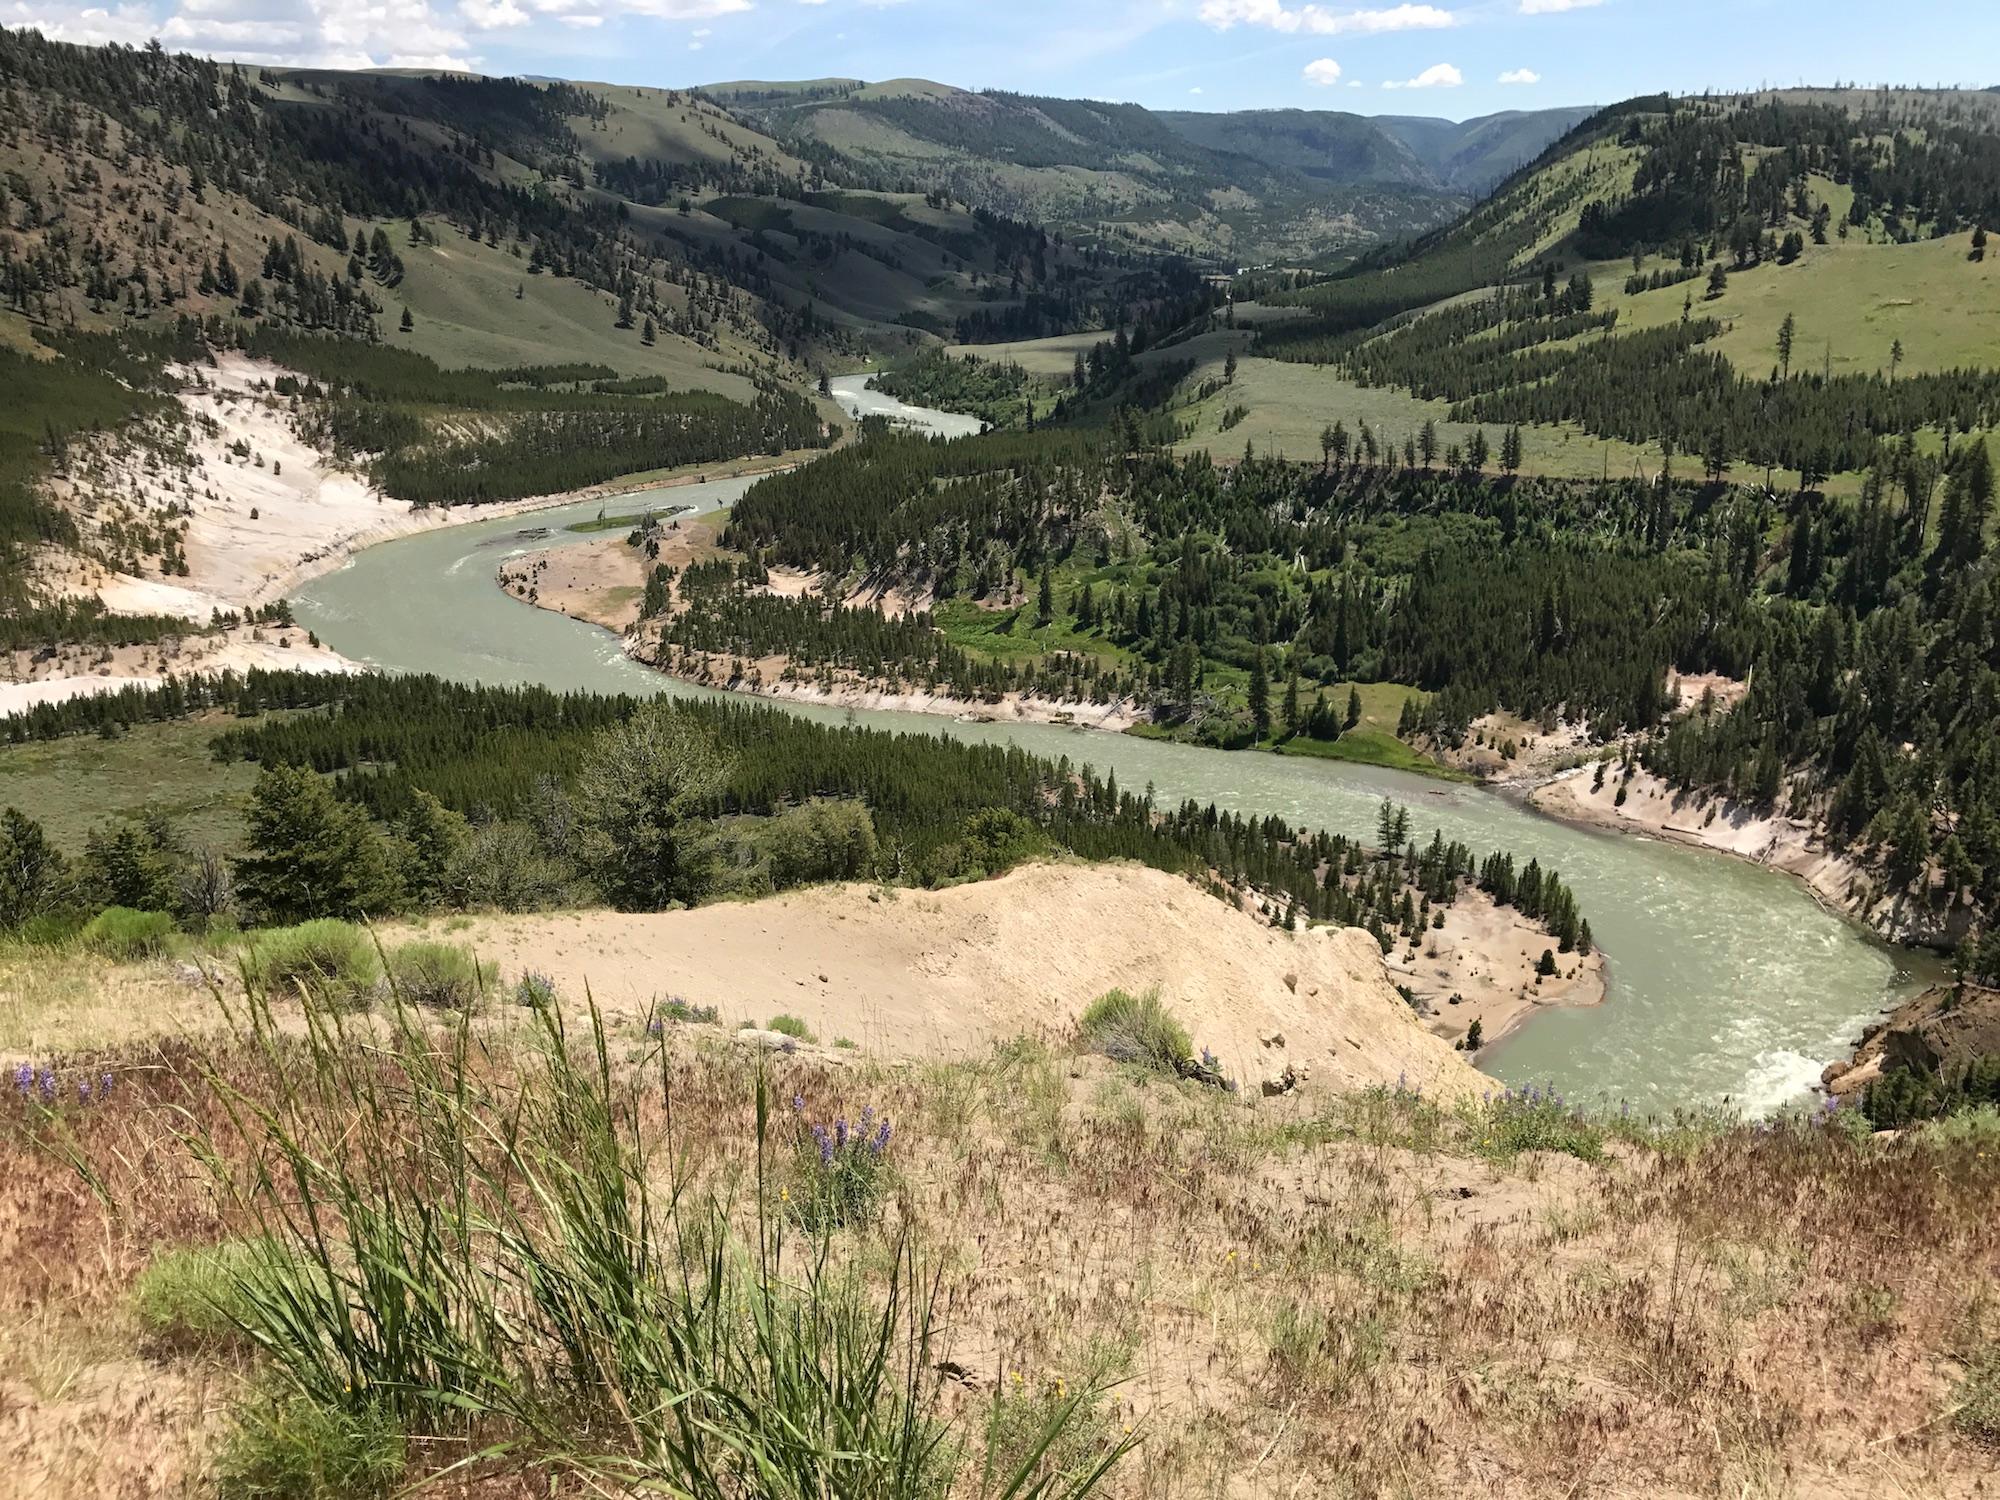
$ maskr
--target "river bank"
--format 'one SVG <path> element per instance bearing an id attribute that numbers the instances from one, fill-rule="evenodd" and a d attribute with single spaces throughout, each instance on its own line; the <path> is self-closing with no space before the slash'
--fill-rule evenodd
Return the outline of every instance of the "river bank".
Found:
<path id="1" fill-rule="evenodd" d="M 843 672 L 796 672 L 782 654 L 758 659 L 683 650 L 663 643 L 663 625 L 683 608 L 678 594 L 670 594 L 664 615 L 641 619 L 646 576 L 655 565 L 670 568 L 676 577 L 714 555 L 718 528 L 707 518 L 675 517 L 653 533 L 651 556 L 615 533 L 512 554 L 495 570 L 498 588 L 521 602 L 599 627 L 616 636 L 627 658 L 682 683 L 779 701 L 859 712 L 914 713 L 947 717 L 958 723 L 1044 725 L 1120 732 L 1141 719 L 1136 706 L 1047 700 L 1011 693 L 992 701 L 954 698 L 913 687 L 891 687 Z M 1484 1042 L 1499 1041 L 1545 1008 L 1601 1005 L 1609 987 L 1603 953 L 1561 955 L 1554 975 L 1538 974 L 1541 956 L 1556 946 L 1548 931 L 1470 887 L 1442 911 L 1442 924 L 1424 929 L 1420 944 L 1381 954 L 1382 968 L 1434 1034 L 1457 1045 L 1477 1026 Z M 773 591 L 795 597 L 825 582 L 805 574 L 774 580 Z M 855 594 L 850 601 L 898 611 L 923 607 L 921 602 Z"/>
<path id="2" fill-rule="evenodd" d="M 1526 804 L 1554 818 L 1582 826 L 1655 837 L 1727 855 L 1797 879 L 1824 910 L 1861 925 L 1885 942 L 1949 952 L 1964 935 L 1963 912 L 1939 913 L 1909 895 L 1885 893 L 1874 872 L 1852 855 L 1831 847 L 1821 826 L 1714 794 L 1682 792 L 1651 772 L 1634 768 L 1628 780 L 1612 773 L 1593 785 L 1595 767 L 1583 766 L 1561 772 L 1525 791 Z"/>
<path id="3" fill-rule="evenodd" d="M 570 506 L 784 471 L 808 455 L 784 454 L 624 476 L 574 490 L 468 507 L 421 507 L 395 499 L 301 435 L 297 400 L 276 393 L 286 369 L 226 351 L 209 366 L 176 366 L 185 441 L 173 463 L 160 464 L 158 433 L 104 437 L 51 485 L 52 495 L 74 516 L 88 544 L 141 528 L 173 526 L 185 570 L 153 577 L 111 567 L 92 555 L 51 553 L 38 560 L 41 586 L 59 598 L 97 598 L 111 614 L 177 616 L 190 622 L 188 633 L 130 646 L 68 646 L 49 652 L 19 652 L 0 664 L 0 715 L 130 686 L 154 687 L 167 676 L 278 667 L 331 671 L 356 670 L 359 665 L 308 639 L 308 631 L 275 627 L 207 628 L 215 614 L 249 614 L 340 568 L 369 547 L 475 521 L 512 518 Z"/>

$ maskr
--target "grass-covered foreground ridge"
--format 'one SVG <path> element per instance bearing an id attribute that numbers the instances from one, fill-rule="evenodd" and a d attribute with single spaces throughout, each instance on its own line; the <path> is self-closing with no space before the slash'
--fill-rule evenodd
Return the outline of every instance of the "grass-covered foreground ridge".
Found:
<path id="1" fill-rule="evenodd" d="M 1847 1110 L 1762 1125 L 1590 1115 L 1543 1091 L 1443 1097 L 1391 1086 L 1318 1101 L 1255 1099 L 1204 1083 L 1185 1028 L 1148 997 L 1108 996 L 1075 1033 L 1007 1042 L 982 1058 L 924 1067 L 863 1058 L 768 1031 L 742 1043 L 684 1005 L 613 1021 L 544 985 L 492 986 L 470 1011 L 418 1007 L 391 981 L 366 1012 L 311 979 L 283 987 L 219 980 L 228 1022 L 197 1043 L 136 1038 L 103 1051 L 25 1061 L 0 1096 L 0 1307 L 14 1331 L 0 1359 L 10 1392 L 9 1471 L 37 1493 L 364 1497 L 424 1489 L 484 1496 L 633 1490 L 716 1496 L 1199 1495 L 1291 1489 L 1356 1494 L 1736 1493 L 1769 1483 L 1968 1496 L 1990 1471 L 2000 1360 L 1990 1208 L 2000 1184 L 2000 1128 L 1989 1109 L 1877 1139 Z"/>

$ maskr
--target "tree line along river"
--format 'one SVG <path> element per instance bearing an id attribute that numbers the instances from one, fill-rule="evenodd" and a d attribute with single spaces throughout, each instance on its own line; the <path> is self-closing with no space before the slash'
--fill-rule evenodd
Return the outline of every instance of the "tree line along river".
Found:
<path id="1" fill-rule="evenodd" d="M 1609 993 L 1603 1006 L 1544 1011 L 1481 1054 L 1478 1064 L 1502 1083 L 1553 1082 L 1570 1098 L 1628 1102 L 1641 1112 L 1730 1099 L 1755 1114 L 1797 1098 L 1815 1083 L 1823 1063 L 1843 1055 L 1863 1023 L 1936 974 L 1929 959 L 1888 949 L 1816 904 L 1798 881 L 1729 857 L 1646 838 L 1568 827 L 1491 791 L 1368 767 L 1250 752 L 1224 752 L 1061 726 L 957 721 L 936 716 L 787 704 L 787 710 L 827 721 L 1017 744 L 1036 754 L 1090 763 L 1133 789 L 1151 784 L 1165 805 L 1187 799 L 1369 839 L 1383 797 L 1406 803 L 1420 839 L 1436 827 L 1480 853 L 1502 847 L 1562 872 L 1610 963 Z M 597 515 L 608 502 L 592 500 L 523 517 L 477 521 L 374 546 L 294 596 L 298 617 L 339 653 L 376 667 L 484 682 L 676 696 L 711 694 L 631 662 L 609 632 L 515 600 L 495 585 L 497 567 L 518 554 L 592 539 L 562 528 Z M 978 426 L 965 417 L 902 406 L 852 376 L 835 382 L 835 396 L 852 413 L 863 408 L 955 435 Z M 707 511 L 733 504 L 753 480 L 733 479 L 619 497 L 618 510 L 673 504 Z M 547 526 L 548 537 L 523 537 L 524 529 Z"/>

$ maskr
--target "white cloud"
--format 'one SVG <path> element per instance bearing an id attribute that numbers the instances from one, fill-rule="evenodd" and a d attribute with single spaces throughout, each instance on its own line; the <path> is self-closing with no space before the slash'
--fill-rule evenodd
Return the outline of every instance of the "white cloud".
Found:
<path id="1" fill-rule="evenodd" d="M 1411 79 L 1400 81 L 1385 81 L 1383 87 L 1387 89 L 1416 89 L 1438 87 L 1457 87 L 1463 83 L 1463 75 L 1456 66 L 1446 63 L 1439 63 L 1427 68 Z"/>
<path id="2" fill-rule="evenodd" d="M 1198 18 L 1216 30 L 1227 30 L 1239 24 L 1264 27 L 1284 33 L 1320 35 L 1369 34 L 1448 28 L 1456 23 L 1453 13 L 1428 4 L 1403 3 L 1389 8 L 1335 12 L 1315 3 L 1289 8 L 1279 0 L 1202 0 Z M 1522 4 L 1545 3 L 1549 0 L 1522 0 Z"/>
<path id="3" fill-rule="evenodd" d="M 482 30 L 523 25 L 529 21 L 528 13 L 512 0 L 460 0 L 458 8 L 460 14 L 474 27 Z"/>
<path id="4" fill-rule="evenodd" d="M 1541 82 L 1541 76 L 1530 68 L 1517 68 L 1500 73 L 1497 82 L 1503 85 L 1531 85 Z"/>
<path id="5" fill-rule="evenodd" d="M 1204 89 L 1200 86 L 1193 86 L 1187 92 L 1191 95 L 1198 96 L 1204 94 Z"/>
<path id="6" fill-rule="evenodd" d="M 625 14 L 676 22 L 701 21 L 750 10 L 755 0 L 134 0 L 111 8 L 69 0 L 0 0 L 0 24 L 34 27 L 52 38 L 84 44 L 119 42 L 136 45 L 156 36 L 171 48 L 264 66 L 363 69 L 383 66 L 472 70 L 480 65 L 474 36 L 535 26 L 553 20 L 566 28 L 588 30 Z"/>
<path id="7" fill-rule="evenodd" d="M 1604 0 L 1519 0 L 1519 13 L 1527 15 L 1551 14 L 1592 7 L 1601 4 Z"/>
<path id="8" fill-rule="evenodd" d="M 1338 81 L 1342 73 L 1341 64 L 1330 58 L 1320 58 L 1309 63 L 1304 67 L 1302 75 L 1307 82 L 1317 86 L 1331 86 Z"/>

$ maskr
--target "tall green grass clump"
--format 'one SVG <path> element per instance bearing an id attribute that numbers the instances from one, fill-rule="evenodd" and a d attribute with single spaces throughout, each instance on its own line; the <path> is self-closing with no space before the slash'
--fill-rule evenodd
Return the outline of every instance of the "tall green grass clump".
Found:
<path id="1" fill-rule="evenodd" d="M 329 1407 L 293 1392 L 258 1392 L 237 1408 L 216 1463 L 216 1489 L 224 1500 L 375 1500 L 396 1490 L 407 1468 L 407 1439 L 386 1407 L 376 1404 L 347 1408 Z"/>
<path id="2" fill-rule="evenodd" d="M 361 927 L 335 919 L 315 919 L 294 926 L 262 930 L 253 935 L 241 958 L 246 984 L 266 997 L 310 990 L 323 997 L 350 1001 L 367 996 L 381 974 L 377 945 Z"/>
<path id="3" fill-rule="evenodd" d="M 254 1402 L 241 1413 L 231 1466 L 235 1494 L 313 1495 L 366 1490 L 391 1463 L 381 1432 L 403 1435 L 410 1453 L 572 1474 L 589 1490 L 777 1500 L 930 1500 L 960 1459 L 933 1367 L 940 1279 L 922 1273 L 915 1244 L 899 1236 L 886 1282 L 830 1269 L 830 1236 L 798 1232 L 779 1206 L 768 1091 L 756 1085 L 755 1230 L 694 1179 L 675 1138 L 672 1076 L 663 1039 L 615 1062 L 594 1005 L 587 1032 L 571 1035 L 559 1006 L 535 1006 L 527 1042 L 485 1039 L 462 1010 L 442 1021 L 391 987 L 381 1019 L 359 1024 L 309 984 L 302 989 L 303 1034 L 276 1026 L 271 989 L 253 980 L 237 1013 L 240 1051 L 210 1056 L 203 1077 L 222 1108 L 189 1116 L 227 1122 L 189 1141 L 213 1174 L 228 1214 L 255 1227 L 251 1263 L 234 1277 L 232 1314 L 284 1400 Z M 1036 1451 L 992 1498 L 1087 1496 L 1126 1448 L 1116 1444 L 1085 1474 L 1047 1479 L 1036 1465 L 1078 1413 L 1074 1400 L 1051 1413 Z"/>
<path id="4" fill-rule="evenodd" d="M 183 1347 L 215 1347 L 234 1341 L 240 1334 L 243 1317 L 242 1288 L 266 1260 L 259 1248 L 236 1240 L 219 1244 L 188 1247 L 164 1253 L 152 1260 L 134 1281 L 133 1306 L 140 1325 L 152 1340 Z"/>
<path id="5" fill-rule="evenodd" d="M 1079 1037 L 1086 1047 L 1118 1061 L 1132 1063 L 1178 1076 L 1192 1060 L 1192 1045 L 1189 1035 L 1162 1002 L 1156 990 L 1136 997 L 1116 988 L 1089 1004 L 1079 1022 Z"/>
<path id="6" fill-rule="evenodd" d="M 80 935 L 84 945 L 93 951 L 120 961 L 133 961 L 158 956 L 165 952 L 177 928 L 170 913 L 114 906 L 102 910 L 84 926 Z"/>

